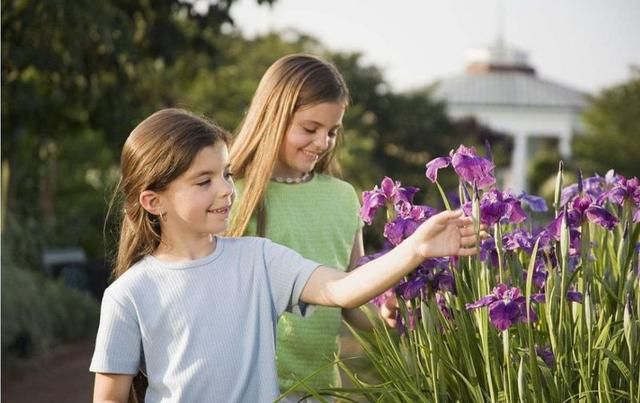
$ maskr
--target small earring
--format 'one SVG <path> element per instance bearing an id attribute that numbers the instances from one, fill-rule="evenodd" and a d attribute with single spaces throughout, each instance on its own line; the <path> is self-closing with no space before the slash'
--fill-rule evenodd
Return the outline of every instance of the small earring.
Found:
<path id="1" fill-rule="evenodd" d="M 160 212 L 160 217 L 162 221 L 166 223 L 167 222 L 166 217 L 166 212 L 162 212 L 161 214 Z"/>

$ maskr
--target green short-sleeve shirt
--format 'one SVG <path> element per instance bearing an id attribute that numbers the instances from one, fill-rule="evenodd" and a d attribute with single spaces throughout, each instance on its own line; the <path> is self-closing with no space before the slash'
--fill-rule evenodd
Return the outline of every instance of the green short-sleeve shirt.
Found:
<path id="1" fill-rule="evenodd" d="M 293 249 L 306 258 L 328 266 L 344 270 L 348 267 L 355 234 L 363 226 L 358 214 L 360 206 L 356 191 L 350 184 L 331 176 L 316 174 L 309 182 L 298 184 L 269 183 L 266 196 L 267 224 L 266 238 Z M 313 373 L 322 367 L 328 367 L 304 383 L 317 388 L 340 386 L 339 374 L 336 366 L 326 366 L 332 361 L 339 347 L 337 335 L 341 322 L 341 310 L 337 308 L 318 307 L 311 316 L 303 319 L 287 313 L 279 319 L 277 331 L 277 363 L 280 386 L 282 390 L 290 388 L 299 380 Z M 255 220 L 251 220 L 246 236 L 255 234 Z M 240 180 L 237 185 L 238 197 L 242 197 L 244 183 Z"/>

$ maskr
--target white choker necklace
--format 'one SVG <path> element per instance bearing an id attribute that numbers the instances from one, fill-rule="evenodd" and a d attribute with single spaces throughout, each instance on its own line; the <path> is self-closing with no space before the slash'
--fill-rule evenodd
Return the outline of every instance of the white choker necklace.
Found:
<path id="1" fill-rule="evenodd" d="M 304 173 L 300 178 L 282 177 L 280 176 L 272 177 L 271 180 L 278 183 L 291 184 L 298 184 L 308 182 L 313 177 L 312 173 L 308 172 Z"/>

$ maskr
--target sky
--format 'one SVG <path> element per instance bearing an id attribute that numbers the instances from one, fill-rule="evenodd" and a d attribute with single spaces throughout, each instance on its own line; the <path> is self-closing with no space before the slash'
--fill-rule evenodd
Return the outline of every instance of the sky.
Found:
<path id="1" fill-rule="evenodd" d="M 601 90 L 629 79 L 631 64 L 640 67 L 640 0 L 376 0 L 277 0 L 273 6 L 257 4 L 257 0 L 240 0 L 230 9 L 236 25 L 248 38 L 274 30 L 278 31 L 292 28 L 316 37 L 330 50 L 362 53 L 364 62 L 379 67 L 392 88 L 397 91 L 411 90 L 463 72 L 468 50 L 494 43 L 500 32 L 507 44 L 528 53 L 529 61 L 539 76 L 594 95 Z"/>

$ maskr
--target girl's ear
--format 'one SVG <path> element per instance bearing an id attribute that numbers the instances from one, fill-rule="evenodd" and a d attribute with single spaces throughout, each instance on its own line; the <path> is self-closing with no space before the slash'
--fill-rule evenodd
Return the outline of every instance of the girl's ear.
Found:
<path id="1" fill-rule="evenodd" d="M 150 190 L 146 190 L 140 193 L 139 202 L 142 207 L 148 212 L 153 215 L 159 216 L 164 213 L 161 209 L 161 203 L 159 195 L 155 192 Z"/>

